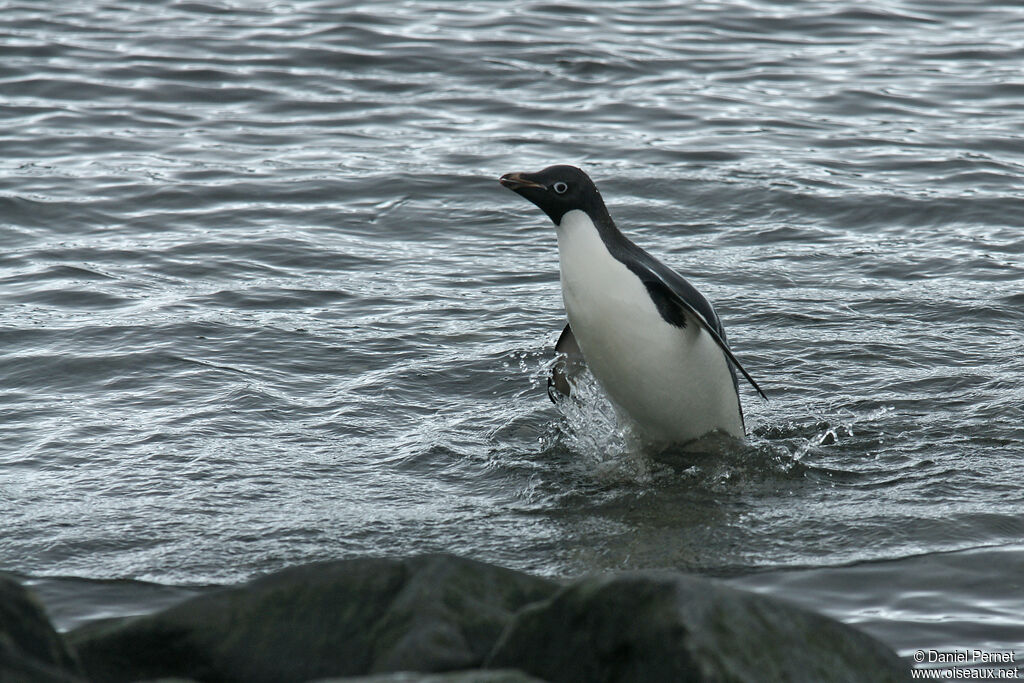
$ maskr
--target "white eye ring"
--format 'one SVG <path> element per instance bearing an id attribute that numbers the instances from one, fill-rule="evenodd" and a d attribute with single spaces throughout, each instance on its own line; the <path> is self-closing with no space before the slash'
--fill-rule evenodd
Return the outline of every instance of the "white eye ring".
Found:
<path id="1" fill-rule="evenodd" d="M 564 194 L 568 189 L 567 183 L 559 181 L 552 185 L 552 189 L 558 194 Z"/>

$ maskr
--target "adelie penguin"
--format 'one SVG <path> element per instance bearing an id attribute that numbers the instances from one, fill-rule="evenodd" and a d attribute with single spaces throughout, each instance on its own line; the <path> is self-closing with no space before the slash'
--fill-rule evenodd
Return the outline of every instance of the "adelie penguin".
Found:
<path id="1" fill-rule="evenodd" d="M 765 398 L 765 394 L 732 354 L 722 323 L 709 302 L 684 278 L 628 239 L 614 223 L 595 184 L 581 169 L 559 164 L 535 173 L 508 173 L 499 182 L 538 206 L 556 225 L 562 293 L 568 321 L 555 349 L 564 355 L 548 386 L 567 395 L 571 376 L 583 361 L 615 405 L 636 423 L 644 437 L 655 443 L 685 443 L 716 430 L 740 439 L 745 436 L 736 370 Z"/>

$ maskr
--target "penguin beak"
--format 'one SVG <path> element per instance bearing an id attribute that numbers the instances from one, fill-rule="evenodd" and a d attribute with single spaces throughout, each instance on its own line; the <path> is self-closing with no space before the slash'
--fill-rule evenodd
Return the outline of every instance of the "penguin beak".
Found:
<path id="1" fill-rule="evenodd" d="M 514 191 L 530 188 L 541 189 L 546 189 L 545 186 L 535 182 L 526 178 L 523 173 L 517 172 L 506 174 L 500 177 L 499 182 L 505 187 Z"/>

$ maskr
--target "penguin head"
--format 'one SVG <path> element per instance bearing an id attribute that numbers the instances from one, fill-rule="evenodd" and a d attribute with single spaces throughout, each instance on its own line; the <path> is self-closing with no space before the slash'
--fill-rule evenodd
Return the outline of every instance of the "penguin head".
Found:
<path id="1" fill-rule="evenodd" d="M 535 173 L 515 172 L 501 176 L 500 183 L 535 204 L 558 226 L 566 213 L 573 210 L 582 210 L 593 218 L 606 211 L 599 191 L 587 174 L 577 167 L 566 165 L 554 165 Z"/>

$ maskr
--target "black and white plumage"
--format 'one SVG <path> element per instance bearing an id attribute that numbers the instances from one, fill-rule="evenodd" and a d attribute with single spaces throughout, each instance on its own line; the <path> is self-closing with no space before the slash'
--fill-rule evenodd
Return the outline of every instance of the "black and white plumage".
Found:
<path id="1" fill-rule="evenodd" d="M 717 430 L 742 439 L 744 427 L 736 373 L 737 368 L 763 398 L 765 394 L 731 352 L 723 326 L 712 305 L 683 277 L 632 242 L 615 225 L 596 186 L 581 169 L 560 164 L 535 173 L 512 173 L 501 176 L 500 183 L 537 205 L 556 224 L 563 298 L 569 322 L 555 349 L 564 355 L 552 378 L 551 387 L 567 394 L 570 377 L 582 358 L 615 405 L 637 423 L 644 435 L 655 442 L 683 443 Z"/>

